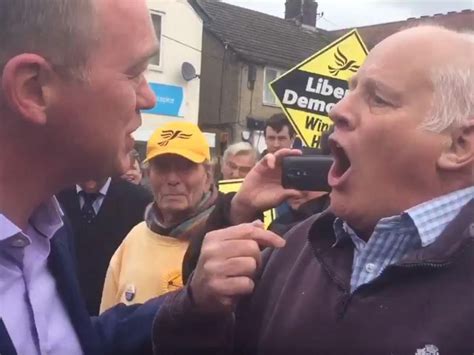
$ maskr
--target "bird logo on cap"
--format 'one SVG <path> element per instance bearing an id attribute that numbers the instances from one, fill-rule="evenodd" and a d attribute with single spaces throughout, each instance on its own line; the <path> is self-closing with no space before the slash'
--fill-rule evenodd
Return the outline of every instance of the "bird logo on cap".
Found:
<path id="1" fill-rule="evenodd" d="M 163 147 L 166 147 L 171 140 L 178 139 L 182 139 L 186 140 L 191 138 L 193 134 L 188 134 L 184 133 L 180 130 L 175 130 L 177 131 L 171 130 L 165 130 L 161 133 L 161 137 L 164 139 L 157 144 Z"/>

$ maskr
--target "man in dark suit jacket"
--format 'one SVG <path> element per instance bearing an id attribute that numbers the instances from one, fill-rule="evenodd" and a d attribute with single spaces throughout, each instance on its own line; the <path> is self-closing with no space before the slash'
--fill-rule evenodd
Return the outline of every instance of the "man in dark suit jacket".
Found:
<path id="1" fill-rule="evenodd" d="M 65 213 L 71 222 L 73 231 L 77 258 L 79 283 L 90 315 L 98 315 L 103 286 L 108 265 L 113 254 L 129 231 L 143 219 L 145 208 L 153 199 L 151 194 L 141 186 L 133 184 L 120 178 L 107 178 L 100 181 L 89 181 L 65 190 L 57 195 L 59 201 Z M 87 203 L 92 202 L 92 207 Z M 90 201 L 91 197 L 95 201 Z"/>
<path id="2" fill-rule="evenodd" d="M 54 236 L 51 240 L 51 251 L 48 261 L 48 267 L 55 279 L 59 293 L 63 301 L 77 335 L 84 354 L 88 355 L 111 354 L 117 355 L 152 354 L 151 342 L 149 335 L 155 313 L 161 303 L 161 299 L 155 298 L 142 305 L 126 306 L 121 304 L 104 313 L 99 317 L 90 317 L 87 312 L 77 279 L 70 276 L 75 274 L 76 268 L 74 257 L 74 245 L 70 223 L 66 216 L 63 220 L 64 225 Z M 0 316 L 0 355 L 16 355 L 17 353 L 12 343 L 8 332 Z"/>
<path id="3" fill-rule="evenodd" d="M 72 233 L 53 196 L 61 190 L 79 181 L 86 181 L 101 176 L 121 176 L 129 166 L 129 154 L 134 144 L 132 134 L 141 124 L 140 112 L 154 107 L 156 99 L 144 76 L 150 58 L 159 52 L 159 45 L 147 5 L 145 0 L 85 0 L 77 1 L 55 0 L 1 0 L 0 5 L 0 184 L 0 349 L 1 355 L 22 354 L 34 355 L 117 354 L 143 354 L 151 351 L 151 321 L 160 304 L 158 299 L 137 307 L 116 306 L 100 316 L 89 319 L 77 280 L 71 241 Z"/>

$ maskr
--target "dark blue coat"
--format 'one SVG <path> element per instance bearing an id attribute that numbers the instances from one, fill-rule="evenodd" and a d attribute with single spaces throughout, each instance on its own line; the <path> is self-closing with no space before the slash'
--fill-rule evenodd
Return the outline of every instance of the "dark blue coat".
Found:
<path id="1" fill-rule="evenodd" d="M 98 317 L 89 317 L 82 297 L 77 279 L 72 234 L 69 223 L 65 220 L 65 226 L 61 228 L 51 240 L 51 251 L 48 261 L 50 270 L 56 281 L 58 290 L 67 310 L 85 355 L 107 354 L 152 354 L 151 343 L 151 330 L 153 319 L 161 303 L 161 298 L 155 298 L 142 305 L 125 306 L 121 304 L 109 310 Z M 0 315 L 0 355 L 16 355 L 16 352 Z"/>

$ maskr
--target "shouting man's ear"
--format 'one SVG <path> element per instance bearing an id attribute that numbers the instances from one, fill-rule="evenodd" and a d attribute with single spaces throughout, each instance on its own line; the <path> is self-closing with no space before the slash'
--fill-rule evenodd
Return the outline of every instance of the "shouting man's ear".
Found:
<path id="1" fill-rule="evenodd" d="M 46 110 L 48 105 L 48 85 L 52 77 L 53 71 L 51 66 L 45 59 L 38 55 L 34 54 L 21 54 L 10 59 L 5 66 L 3 72 L 1 79 L 1 84 L 4 95 L 5 105 L 12 111 L 17 113 L 20 118 L 29 123 L 39 125 L 44 125 L 47 120 Z"/>
<path id="2" fill-rule="evenodd" d="M 451 141 L 450 143 L 443 152 L 438 161 L 439 168 L 446 170 L 461 170 L 466 167 L 474 165 L 474 117 L 461 127 L 461 128 L 453 130 L 450 137 Z"/>

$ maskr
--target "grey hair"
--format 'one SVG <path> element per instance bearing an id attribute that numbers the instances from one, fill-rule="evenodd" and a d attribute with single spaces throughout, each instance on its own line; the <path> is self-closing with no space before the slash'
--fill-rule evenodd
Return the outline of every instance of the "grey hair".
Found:
<path id="1" fill-rule="evenodd" d="M 422 127 L 427 130 L 438 133 L 442 132 L 450 128 L 456 128 L 461 127 L 466 124 L 469 119 L 474 117 L 474 68 L 458 67 L 449 67 L 441 69 L 439 68 L 433 71 L 432 79 L 434 87 L 434 92 L 431 112 L 426 120 L 423 122 Z"/>
<path id="2" fill-rule="evenodd" d="M 11 58 L 22 53 L 34 53 L 43 57 L 61 74 L 81 78 L 85 76 L 85 71 L 95 35 L 95 12 L 92 0 L 0 0 L 0 73 Z"/>
<path id="3" fill-rule="evenodd" d="M 474 64 L 471 60 L 467 65 L 464 63 L 456 63 L 449 66 L 436 68 L 432 72 L 431 79 L 433 84 L 434 90 L 432 105 L 430 113 L 422 124 L 422 128 L 432 132 L 440 133 L 451 128 L 459 128 L 466 124 L 468 120 L 474 118 Z M 470 46 L 474 45 L 474 32 L 457 32 L 461 39 L 466 40 L 466 45 Z"/>
<path id="4" fill-rule="evenodd" d="M 256 161 L 257 159 L 257 152 L 252 146 L 252 145 L 247 142 L 239 142 L 228 146 L 223 155 L 223 162 L 227 161 L 228 158 L 231 154 L 231 156 L 238 155 L 252 155 Z"/>

